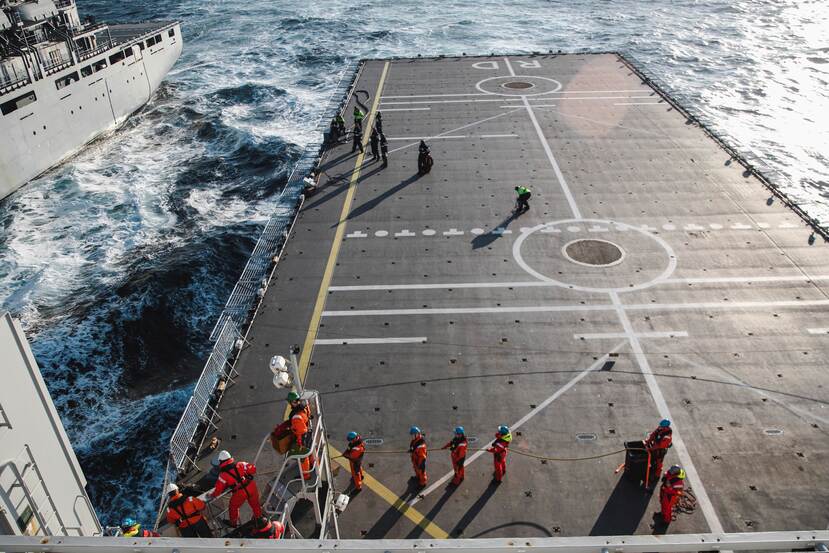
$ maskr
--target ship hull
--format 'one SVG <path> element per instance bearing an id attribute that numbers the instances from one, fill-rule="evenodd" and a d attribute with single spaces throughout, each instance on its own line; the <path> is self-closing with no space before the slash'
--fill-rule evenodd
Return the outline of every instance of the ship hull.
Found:
<path id="1" fill-rule="evenodd" d="M 40 80 L 14 93 L 18 97 L 33 91 L 38 100 L 1 117 L 0 125 L 0 198 L 4 198 L 34 178 L 53 168 L 79 152 L 92 141 L 117 129 L 134 113 L 146 104 L 182 53 L 182 43 L 179 25 L 163 30 L 164 41 L 151 46 L 123 45 Z M 58 89 L 55 83 L 59 80 L 101 60 L 107 60 L 107 68 Z M 133 54 L 116 63 L 108 63 L 111 55 L 125 50 L 133 50 Z"/>

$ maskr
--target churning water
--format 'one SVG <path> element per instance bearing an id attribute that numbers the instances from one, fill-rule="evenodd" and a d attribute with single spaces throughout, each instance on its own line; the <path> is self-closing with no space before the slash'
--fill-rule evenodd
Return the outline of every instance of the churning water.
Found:
<path id="1" fill-rule="evenodd" d="M 169 438 L 209 348 L 208 334 L 301 149 L 308 140 L 341 68 L 350 60 L 363 57 L 588 49 L 630 51 L 648 72 L 659 75 L 709 117 L 738 149 L 755 151 L 784 176 L 779 183 L 815 217 L 829 222 L 829 44 L 825 34 L 829 5 L 822 1 L 779 0 L 759 1 L 676 0 L 672 2 L 573 0 L 410 2 L 328 0 L 317 2 L 187 0 L 118 2 L 111 0 L 81 0 L 80 11 L 106 21 L 181 19 L 185 44 L 184 54 L 154 98 L 115 135 L 98 142 L 70 162 L 23 188 L 0 204 L 0 296 L 3 306 L 23 320 L 45 377 L 89 480 L 92 498 L 104 522 L 111 523 L 128 514 L 152 521 Z"/>

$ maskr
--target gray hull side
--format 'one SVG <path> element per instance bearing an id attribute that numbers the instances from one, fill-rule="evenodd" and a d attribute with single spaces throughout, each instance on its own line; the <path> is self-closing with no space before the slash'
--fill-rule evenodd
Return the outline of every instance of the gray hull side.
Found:
<path id="1" fill-rule="evenodd" d="M 164 36 L 164 41 L 152 47 L 148 47 L 125 60 L 58 90 L 54 80 L 80 70 L 78 65 L 38 81 L 16 93 L 21 95 L 31 90 L 35 92 L 37 101 L 0 118 L 0 199 L 4 198 L 34 178 L 77 153 L 92 140 L 117 128 L 125 122 L 130 115 L 146 104 L 181 54 L 182 44 L 180 29 L 176 24 L 174 37 Z M 116 49 L 83 63 L 83 65 L 109 57 Z"/>

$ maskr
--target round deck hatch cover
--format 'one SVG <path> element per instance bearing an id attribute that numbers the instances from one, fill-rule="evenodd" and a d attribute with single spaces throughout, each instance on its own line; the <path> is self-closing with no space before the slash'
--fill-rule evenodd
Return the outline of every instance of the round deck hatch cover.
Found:
<path id="1" fill-rule="evenodd" d="M 570 242 L 564 246 L 563 252 L 567 258 L 576 263 L 593 266 L 610 266 L 621 262 L 624 255 L 620 247 L 613 243 L 605 240 L 591 239 L 583 239 Z"/>
<path id="2" fill-rule="evenodd" d="M 535 86 L 531 83 L 523 81 L 511 81 L 503 84 L 502 86 L 506 88 L 515 89 L 527 89 Z"/>

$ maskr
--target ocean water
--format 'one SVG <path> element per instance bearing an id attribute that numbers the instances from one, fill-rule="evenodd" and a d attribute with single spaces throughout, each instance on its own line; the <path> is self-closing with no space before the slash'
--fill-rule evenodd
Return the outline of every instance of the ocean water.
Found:
<path id="1" fill-rule="evenodd" d="M 47 382 L 87 475 L 92 499 L 104 523 L 113 523 L 130 514 L 150 523 L 154 516 L 168 441 L 209 349 L 208 334 L 285 182 L 346 62 L 364 57 L 588 49 L 627 51 L 717 123 L 715 128 L 741 150 L 754 151 L 781 175 L 779 184 L 814 217 L 829 224 L 829 46 L 825 32 L 829 4 L 823 1 L 746 1 L 676 0 L 669 2 L 562 0 L 419 2 L 402 1 L 244 2 L 205 0 L 137 1 L 79 0 L 82 13 L 110 22 L 155 19 L 181 19 L 185 44 L 184 54 L 154 98 L 119 131 L 0 203 L 0 305 L 22 319 Z"/>

